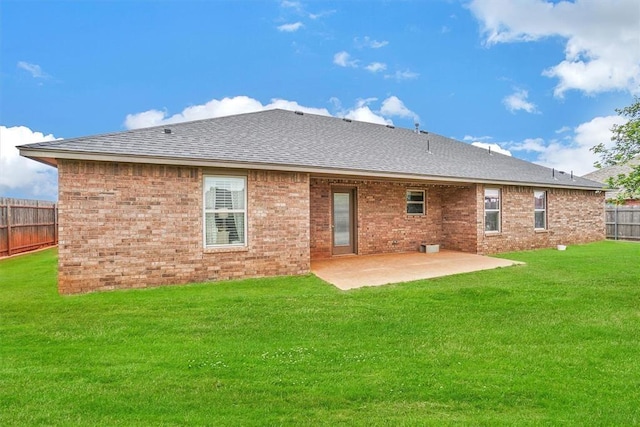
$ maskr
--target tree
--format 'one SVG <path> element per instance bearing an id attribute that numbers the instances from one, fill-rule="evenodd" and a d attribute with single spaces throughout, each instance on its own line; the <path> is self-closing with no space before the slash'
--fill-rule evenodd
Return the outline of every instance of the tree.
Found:
<path id="1" fill-rule="evenodd" d="M 600 155 L 601 160 L 595 163 L 595 167 L 599 168 L 607 166 L 629 164 L 633 167 L 630 172 L 609 178 L 607 184 L 613 188 L 619 188 L 623 191 L 619 192 L 618 201 L 621 202 L 625 199 L 634 198 L 640 198 L 640 153 L 640 98 L 636 96 L 633 103 L 629 106 L 621 109 L 616 109 L 617 113 L 628 120 L 625 124 L 619 125 L 614 125 L 611 129 L 613 134 L 611 138 L 614 144 L 611 148 L 606 149 L 603 143 L 597 145 L 591 149 L 596 154 Z"/>

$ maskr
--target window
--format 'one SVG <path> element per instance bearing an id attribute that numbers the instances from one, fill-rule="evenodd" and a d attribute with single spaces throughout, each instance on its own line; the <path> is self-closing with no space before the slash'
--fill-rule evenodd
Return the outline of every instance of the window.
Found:
<path id="1" fill-rule="evenodd" d="M 547 222 L 546 218 L 547 214 L 547 204 L 546 191 L 534 191 L 534 205 L 535 229 L 547 229 Z"/>
<path id="2" fill-rule="evenodd" d="M 496 189 L 487 188 L 485 191 L 485 232 L 500 232 L 500 190 Z"/>
<path id="3" fill-rule="evenodd" d="M 421 190 L 407 190 L 406 195 L 406 202 L 407 204 L 406 209 L 406 213 L 412 215 L 424 215 L 426 210 L 425 209 L 425 191 Z"/>
<path id="4" fill-rule="evenodd" d="M 204 242 L 206 247 L 217 246 L 241 246 L 246 244 L 246 177 L 218 176 L 204 176 Z"/>

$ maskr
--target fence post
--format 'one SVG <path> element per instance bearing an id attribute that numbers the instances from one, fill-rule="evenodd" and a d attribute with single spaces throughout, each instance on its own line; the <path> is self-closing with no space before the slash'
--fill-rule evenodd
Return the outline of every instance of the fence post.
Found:
<path id="1" fill-rule="evenodd" d="M 615 213 L 613 217 L 613 235 L 615 236 L 614 240 L 618 240 L 618 205 L 616 205 L 616 208 Z"/>
<path id="2" fill-rule="evenodd" d="M 618 240 L 618 217 L 619 219 L 618 209 L 617 205 L 615 205 L 613 213 L 614 213 L 613 217 L 614 223 L 614 240 Z"/>
<path id="3" fill-rule="evenodd" d="M 58 245 L 58 205 L 57 203 L 53 205 L 54 223 L 54 245 Z"/>
<path id="4" fill-rule="evenodd" d="M 11 227 L 12 223 L 11 210 L 11 206 L 8 202 L 6 206 L 7 212 L 7 254 L 8 256 L 12 255 L 12 251 L 11 244 L 12 240 L 11 235 Z"/>

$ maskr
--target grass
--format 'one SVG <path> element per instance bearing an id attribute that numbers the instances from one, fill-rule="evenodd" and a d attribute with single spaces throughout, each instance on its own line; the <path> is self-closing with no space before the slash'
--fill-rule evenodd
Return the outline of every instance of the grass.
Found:
<path id="1" fill-rule="evenodd" d="M 56 251 L 50 250 L 0 261 L 0 425 L 431 425 L 435 424 L 514 425 L 564 424 L 581 425 L 640 425 L 640 244 L 614 242 L 569 247 L 567 251 L 544 250 L 505 254 L 506 258 L 525 261 L 528 265 L 416 282 L 342 292 L 312 276 L 253 280 L 59 297 L 56 290 Z"/>

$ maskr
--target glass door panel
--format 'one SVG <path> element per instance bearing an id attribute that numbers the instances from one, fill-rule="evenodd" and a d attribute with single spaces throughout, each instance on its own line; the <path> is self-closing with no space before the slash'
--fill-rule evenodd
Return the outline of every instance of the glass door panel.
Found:
<path id="1" fill-rule="evenodd" d="M 355 236 L 354 232 L 355 216 L 355 189 L 334 189 L 332 193 L 332 228 L 333 254 L 342 254 L 355 253 Z"/>
<path id="2" fill-rule="evenodd" d="M 334 246 L 345 246 L 350 244 L 350 211 L 349 207 L 350 203 L 350 193 L 334 193 L 333 203 L 334 209 L 333 213 L 334 223 Z"/>

